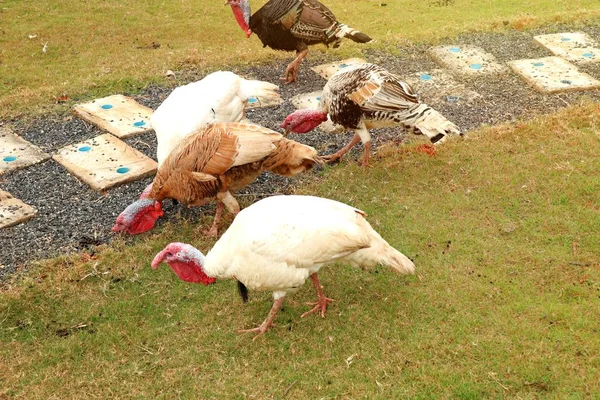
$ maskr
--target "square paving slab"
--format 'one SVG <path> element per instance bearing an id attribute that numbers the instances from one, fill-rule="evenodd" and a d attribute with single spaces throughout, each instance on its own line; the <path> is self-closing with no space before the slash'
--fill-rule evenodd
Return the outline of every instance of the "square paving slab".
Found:
<path id="1" fill-rule="evenodd" d="M 10 193 L 0 190 L 0 229 L 16 225 L 24 222 L 34 217 L 37 212 L 34 208 L 13 197 Z"/>
<path id="2" fill-rule="evenodd" d="M 316 109 L 319 103 L 322 91 L 314 91 L 316 92 L 307 93 L 294 96 L 291 100 L 292 104 L 298 109 Z M 328 116 L 328 120 L 319 125 L 317 129 L 329 133 L 340 133 L 344 132 L 344 128 L 342 126 L 334 124 Z"/>
<path id="3" fill-rule="evenodd" d="M 367 61 L 361 58 L 351 58 L 349 59 L 343 60 L 331 63 L 320 65 L 312 68 L 312 70 L 327 80 L 337 72 L 352 65 L 361 64 L 367 63 Z"/>
<path id="4" fill-rule="evenodd" d="M 451 69 L 455 73 L 472 76 L 482 74 L 494 74 L 507 72 L 508 70 L 505 66 L 497 62 L 496 58 L 479 47 L 467 45 L 463 46 L 457 46 L 448 45 L 446 46 L 439 46 L 430 48 L 428 52 L 435 61 L 444 67 Z"/>
<path id="5" fill-rule="evenodd" d="M 600 50 L 597 43 L 589 36 L 585 33 L 581 32 L 569 32 L 565 33 L 560 33 L 534 36 L 534 40 L 556 55 L 564 58 L 572 62 L 596 62 L 600 61 Z"/>
<path id="6" fill-rule="evenodd" d="M 510 67 L 527 82 L 539 91 L 551 93 L 565 91 L 587 90 L 600 88 L 600 82 L 589 75 L 578 70 L 576 66 L 561 58 L 552 56 L 538 59 L 533 59 L 517 60 L 509 62 Z"/>
<path id="7" fill-rule="evenodd" d="M 47 160 L 50 156 L 42 151 L 36 146 L 32 144 L 15 134 L 5 127 L 0 127 L 0 175 L 8 171 L 23 168 Z"/>
<path id="8" fill-rule="evenodd" d="M 131 98 L 121 95 L 115 95 L 95 100 L 88 103 L 80 104 L 74 106 L 74 111 L 77 115 L 120 138 L 125 138 L 151 130 L 149 119 L 153 113 L 152 109 L 141 105 Z"/>
<path id="9" fill-rule="evenodd" d="M 405 80 L 418 95 L 420 100 L 427 102 L 436 102 L 459 103 L 465 102 L 470 103 L 481 96 L 477 93 L 469 89 L 463 84 L 457 82 L 446 70 L 440 69 L 420 72 L 407 76 Z"/>
<path id="10" fill-rule="evenodd" d="M 71 173 L 97 191 L 103 191 L 112 187 L 153 175 L 158 167 L 156 162 L 108 133 L 82 142 L 62 148 L 53 158 L 62 165 Z"/>

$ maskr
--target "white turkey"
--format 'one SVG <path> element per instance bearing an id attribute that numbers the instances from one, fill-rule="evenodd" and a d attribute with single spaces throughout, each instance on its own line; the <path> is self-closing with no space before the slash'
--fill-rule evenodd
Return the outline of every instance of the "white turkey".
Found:
<path id="1" fill-rule="evenodd" d="M 366 167 L 369 163 L 371 136 L 368 129 L 397 126 L 408 127 L 417 134 L 425 134 L 434 144 L 443 142 L 449 134 L 461 134 L 458 127 L 426 104 L 420 101 L 409 85 L 393 74 L 381 67 L 373 64 L 358 64 L 341 70 L 332 76 L 325 86 L 317 109 L 303 109 L 290 114 L 281 125 L 287 132 L 306 133 L 315 128 L 330 117 L 333 122 L 354 131 L 355 135 L 349 143 L 339 151 L 323 158 L 330 162 L 338 160 L 361 140 L 364 146 L 364 155 L 362 163 Z"/>
<path id="2" fill-rule="evenodd" d="M 292 195 L 266 198 L 241 211 L 231 225 L 206 256 L 190 245 L 181 243 L 171 243 L 155 256 L 151 265 L 155 270 L 161 262 L 166 262 L 181 279 L 187 282 L 211 284 L 217 279 L 235 279 L 247 288 L 273 292 L 274 303 L 266 319 L 258 327 L 239 331 L 257 333 L 255 339 L 269 329 L 287 294 L 295 292 L 310 278 L 316 289 L 318 300 L 312 309 L 304 313 L 302 317 L 317 311 L 324 317 L 328 302 L 333 301 L 324 295 L 317 274 L 322 265 L 343 260 L 355 265 L 370 267 L 380 264 L 388 266 L 401 273 L 414 273 L 414 264 L 410 259 L 389 245 L 368 223 L 363 211 L 336 201 L 317 197 Z"/>
<path id="3" fill-rule="evenodd" d="M 266 97 L 281 100 L 278 91 L 278 86 L 267 82 L 245 79 L 230 71 L 218 71 L 208 75 L 201 80 L 176 88 L 163 102 L 152 115 L 150 122 L 156 134 L 158 144 L 157 149 L 157 159 L 159 167 L 175 147 L 188 135 L 209 123 L 224 122 L 240 122 L 244 117 L 244 112 L 248 99 L 254 97 Z"/>

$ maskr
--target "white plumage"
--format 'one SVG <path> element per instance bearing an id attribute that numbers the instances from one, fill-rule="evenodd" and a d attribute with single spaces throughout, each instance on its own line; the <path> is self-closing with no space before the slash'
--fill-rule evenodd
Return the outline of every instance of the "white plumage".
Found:
<path id="1" fill-rule="evenodd" d="M 156 133 L 158 145 L 157 150 L 157 161 L 160 166 L 174 148 L 180 143 L 183 138 L 209 123 L 222 122 L 240 122 L 244 117 L 244 111 L 247 101 L 251 97 L 267 97 L 279 99 L 278 86 L 267 82 L 245 79 L 229 71 L 218 71 L 208 75 L 203 79 L 175 89 L 158 108 L 151 117 L 151 124 Z"/>
<path id="2" fill-rule="evenodd" d="M 155 269 L 161 261 L 166 261 L 181 278 L 187 281 L 207 283 L 205 279 L 218 278 L 234 278 L 252 290 L 273 291 L 274 304 L 266 320 L 258 328 L 247 330 L 262 334 L 269 328 L 286 295 L 298 290 L 310 276 L 315 286 L 319 300 L 314 308 L 305 314 L 318 311 L 324 316 L 329 299 L 324 296 L 316 273 L 325 264 L 343 260 L 355 265 L 370 267 L 380 264 L 387 265 L 402 273 L 414 273 L 414 264 L 410 259 L 389 245 L 368 223 L 363 212 L 351 206 L 332 200 L 309 196 L 295 196 L 276 196 L 264 199 L 241 211 L 228 229 L 205 257 L 191 246 L 179 243 L 172 243 L 156 256 L 152 264 Z"/>

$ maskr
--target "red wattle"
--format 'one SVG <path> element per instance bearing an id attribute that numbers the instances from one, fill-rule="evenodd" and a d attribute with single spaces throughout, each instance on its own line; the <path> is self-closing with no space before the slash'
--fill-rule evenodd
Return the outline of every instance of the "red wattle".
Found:
<path id="1" fill-rule="evenodd" d="M 193 262 L 170 261 L 169 265 L 178 277 L 182 280 L 186 282 L 195 283 L 201 283 L 205 285 L 213 284 L 217 280 L 214 278 L 208 277 L 204 272 L 201 267 L 197 265 Z"/>
<path id="2" fill-rule="evenodd" d="M 237 22 L 241 29 L 245 32 L 247 37 L 250 37 L 251 33 L 252 33 L 244 16 L 243 10 L 238 6 L 236 6 L 232 5 L 231 7 L 235 18 Z"/>

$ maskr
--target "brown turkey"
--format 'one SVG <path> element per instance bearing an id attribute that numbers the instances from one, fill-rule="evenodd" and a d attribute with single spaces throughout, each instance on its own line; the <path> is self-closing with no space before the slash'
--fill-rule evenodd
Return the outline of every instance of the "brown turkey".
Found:
<path id="1" fill-rule="evenodd" d="M 311 168 L 322 161 L 314 148 L 287 139 L 277 132 L 254 124 L 244 123 L 217 123 L 205 126 L 182 140 L 181 144 L 170 154 L 160 166 L 148 196 L 135 202 L 129 206 L 119 215 L 113 228 L 114 232 L 126 232 L 134 235 L 150 230 L 158 218 L 163 215 L 162 201 L 168 197 L 190 205 L 199 206 L 217 198 L 217 207 L 214 222 L 207 234 L 216 236 L 223 205 L 233 214 L 237 214 L 240 210 L 239 204 L 231 193 L 253 182 L 260 173 L 267 170 L 283 176 L 293 176 Z"/>
<path id="2" fill-rule="evenodd" d="M 260 39 L 264 46 L 277 50 L 288 51 L 296 51 L 297 56 L 295 60 L 288 65 L 281 80 L 287 83 L 296 82 L 301 61 L 308 54 L 308 46 L 321 43 L 328 46 L 332 44 L 334 48 L 339 47 L 341 39 L 345 37 L 359 43 L 366 43 L 372 41 L 370 37 L 337 21 L 335 15 L 325 6 L 316 0 L 271 0 L 252 15 L 249 0 L 228 0 L 226 4 L 231 6 L 234 16 L 239 25 L 249 38 L 253 31 Z"/>

